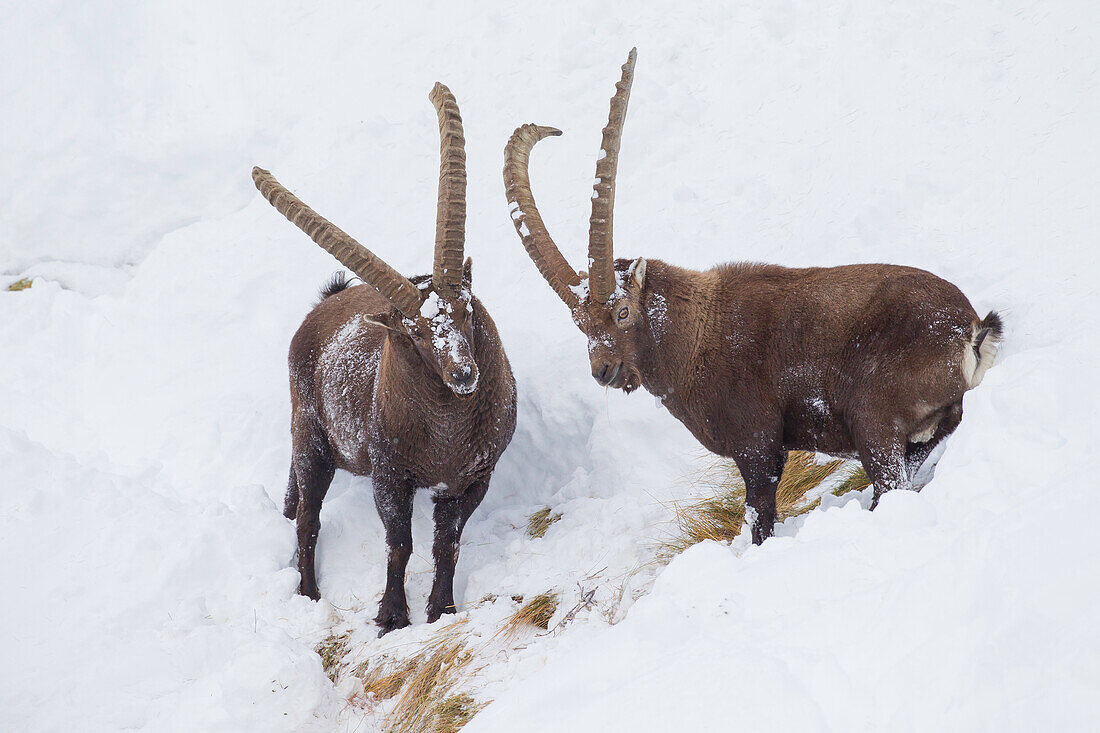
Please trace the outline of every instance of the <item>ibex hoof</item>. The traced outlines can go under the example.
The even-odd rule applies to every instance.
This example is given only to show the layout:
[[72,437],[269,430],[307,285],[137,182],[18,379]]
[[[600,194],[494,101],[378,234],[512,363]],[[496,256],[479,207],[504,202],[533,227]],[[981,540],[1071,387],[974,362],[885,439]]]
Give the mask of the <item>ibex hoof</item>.
[[410,622],[407,613],[395,612],[397,611],[388,612],[380,610],[379,614],[376,618],[375,621],[379,628],[378,638],[380,638],[391,631],[409,626]]
[[457,614],[455,604],[451,603],[446,605],[440,604],[429,604],[427,611],[427,619],[428,623],[433,623],[438,620],[443,614]]

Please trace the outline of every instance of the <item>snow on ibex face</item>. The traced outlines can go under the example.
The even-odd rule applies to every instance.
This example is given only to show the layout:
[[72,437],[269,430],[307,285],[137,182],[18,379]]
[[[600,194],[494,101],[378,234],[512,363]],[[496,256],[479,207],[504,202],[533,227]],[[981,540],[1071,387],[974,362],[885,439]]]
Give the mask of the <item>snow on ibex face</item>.
[[[479,374],[468,335],[470,320],[473,314],[472,297],[469,291],[464,288],[456,300],[443,299],[436,291],[428,291],[420,310],[420,315],[427,334],[418,322],[406,320],[406,326],[411,334],[419,334],[424,337],[413,340],[423,357],[437,369],[444,382],[457,394],[469,394],[476,390]],[[424,339],[430,343],[423,344]]]

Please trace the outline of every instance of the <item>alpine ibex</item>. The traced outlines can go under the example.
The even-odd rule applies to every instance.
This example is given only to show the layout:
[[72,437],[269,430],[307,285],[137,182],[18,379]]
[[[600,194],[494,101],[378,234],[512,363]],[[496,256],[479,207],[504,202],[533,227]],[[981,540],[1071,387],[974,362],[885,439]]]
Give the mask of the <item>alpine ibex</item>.
[[574,271],[553,242],[536,208],[527,171],[530,150],[537,141],[561,131],[529,124],[517,129],[506,146],[504,176],[513,222],[528,253],[588,338],[592,376],[601,384],[629,392],[643,385],[712,452],[734,459],[745,482],[755,544],[771,536],[776,518],[775,495],[788,450],[800,449],[859,458],[874,484],[873,508],[886,490],[909,486],[934,447],[955,430],[961,418],[963,393],[977,385],[994,359],[1003,332],[995,311],[981,319],[957,287],[927,272],[909,267],[876,264],[800,269],[753,263],[725,264],[700,272],[646,259],[612,259],[612,218],[619,147],[637,55],[632,49],[616,88],[596,170],[590,224],[588,273]]
[[292,339],[289,356],[293,452],[284,515],[296,519],[299,550],[300,594],[319,599],[314,563],[321,505],[337,467],[371,479],[377,510],[384,526],[388,551],[387,582],[376,621],[383,633],[409,625],[403,576],[412,550],[411,519],[415,489],[430,488],[434,504],[434,583],[426,606],[429,623],[454,610],[453,578],[463,526],[485,496],[493,469],[513,435],[516,417],[516,384],[492,318],[471,291],[471,260],[464,260],[466,174],[463,130],[456,100],[446,87],[437,83],[429,97],[437,109],[441,139],[441,161],[433,274],[406,279],[356,241],[309,208],[261,168],[253,168],[254,183],[271,204],[368,285],[351,287],[339,276],[325,290]]

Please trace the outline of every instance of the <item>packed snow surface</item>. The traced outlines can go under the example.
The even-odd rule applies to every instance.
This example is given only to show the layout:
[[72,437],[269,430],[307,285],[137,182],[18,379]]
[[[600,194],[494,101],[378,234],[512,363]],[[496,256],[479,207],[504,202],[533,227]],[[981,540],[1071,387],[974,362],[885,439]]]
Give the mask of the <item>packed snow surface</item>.
[[[6,3],[0,28],[0,345],[0,549],[7,560],[0,620],[0,729],[26,731],[365,731],[382,724],[327,678],[314,647],[336,629],[355,629],[359,655],[406,647],[429,636],[423,610],[431,580],[429,492],[418,496],[408,587],[413,626],[374,641],[371,621],[384,585],[385,547],[368,480],[338,473],[325,503],[317,558],[322,603],[296,596],[295,530],[280,514],[290,454],[286,346],[336,263],[257,195],[248,173],[257,163],[404,274],[430,272],[438,171],[438,126],[426,94],[438,79],[455,91],[464,119],[469,175],[467,251],[476,261],[473,289],[497,323],[519,383],[518,430],[464,536],[455,593],[471,631],[487,641],[514,604],[509,597],[555,591],[563,597],[548,634],[494,656],[468,689],[488,705],[465,730],[1063,731],[1100,729],[1100,574],[1096,558],[1097,410],[1100,148],[1100,6],[1092,2],[903,3],[752,0],[690,7],[665,3],[311,5],[277,2]],[[923,492],[888,494],[873,514],[853,495],[783,525],[764,546],[697,544],[663,568],[646,565],[672,514],[668,502],[692,496],[702,453],[687,431],[651,399],[602,391],[589,377],[584,338],[520,246],[503,196],[501,148],[519,123],[555,124],[567,134],[537,146],[530,171],[542,215],[566,257],[583,268],[593,165],[619,67],[633,45],[640,51],[616,187],[616,252],[700,267],[735,258],[800,266],[887,261],[927,268],[958,285],[982,314],[997,307],[1009,325],[998,363],[965,401],[966,416]],[[562,516],[540,540],[524,534],[527,515],[547,505]],[[26,276],[34,286],[15,293],[3,288]]]

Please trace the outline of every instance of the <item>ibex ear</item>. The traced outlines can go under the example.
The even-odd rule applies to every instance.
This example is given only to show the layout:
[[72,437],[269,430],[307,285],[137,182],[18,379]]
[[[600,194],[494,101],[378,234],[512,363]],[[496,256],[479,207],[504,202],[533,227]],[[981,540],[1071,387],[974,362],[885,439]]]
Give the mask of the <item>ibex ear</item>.
[[647,263],[643,257],[638,257],[631,265],[628,272],[629,278],[632,282],[636,284],[638,288],[644,287]]
[[402,323],[402,315],[395,309],[391,309],[390,311],[370,314],[362,314],[362,318],[366,321],[383,327],[389,330],[404,333],[405,329]]
[[463,270],[463,284],[468,289],[472,286],[472,257],[467,257],[464,263]]

